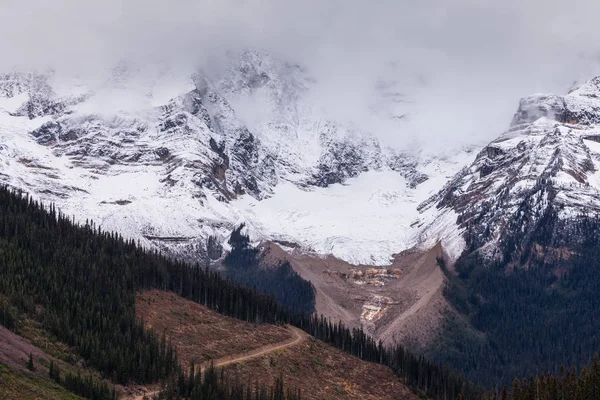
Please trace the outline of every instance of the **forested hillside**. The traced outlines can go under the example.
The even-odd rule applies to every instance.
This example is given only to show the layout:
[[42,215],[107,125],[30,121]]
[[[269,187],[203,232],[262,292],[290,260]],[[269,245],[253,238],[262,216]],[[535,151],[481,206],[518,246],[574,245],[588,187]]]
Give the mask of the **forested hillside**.
[[490,386],[496,386],[511,382],[517,376],[526,376],[537,371],[559,372],[560,366],[580,366],[589,362],[592,355],[600,349],[600,221],[584,217],[567,228],[578,237],[586,238],[585,242],[574,246],[553,242],[548,230],[555,229],[553,220],[549,217],[534,237],[530,238],[526,251],[515,261],[507,257],[506,261],[490,264],[475,252],[460,259],[455,266],[458,276],[449,273],[451,283],[446,292],[447,297],[463,314],[472,327],[467,329],[460,318],[451,320],[432,355],[464,372],[471,380]]
[[[283,310],[274,299],[234,284],[209,271],[170,260],[155,253],[150,253],[112,233],[100,232],[91,222],[83,226],[75,225],[51,206],[47,209],[29,198],[17,194],[5,188],[0,188],[0,322],[13,331],[20,332],[20,314],[39,319],[60,340],[76,348],[88,365],[96,369],[105,377],[119,384],[156,382],[182,373],[172,346],[155,332],[143,328],[142,322],[136,319],[134,303],[137,289],[148,287],[175,291],[231,316],[253,322],[276,322],[284,318]],[[68,375],[56,380],[71,391],[92,398],[104,399],[114,397],[113,391],[103,391],[90,395],[97,383],[84,378]],[[221,393],[238,393],[240,386],[230,390],[219,381],[212,386]]]
[[579,371],[575,368],[568,369],[561,367],[559,372],[555,374],[547,373],[532,375],[527,379],[514,379],[512,383],[503,387],[501,391],[491,392],[486,395],[487,399],[492,400],[577,400],[597,399],[600,398],[600,359],[597,353],[595,354],[591,363],[582,367]]
[[[143,383],[154,382],[176,375],[185,379],[170,343],[153,332],[145,330],[135,314],[135,295],[138,290],[153,288],[172,291],[184,297],[198,302],[223,314],[254,323],[291,323],[317,338],[361,359],[389,366],[411,387],[432,397],[454,399],[464,394],[472,396],[479,392],[451,370],[412,354],[400,346],[388,350],[360,330],[349,330],[341,324],[334,324],[323,318],[300,312],[292,312],[281,306],[274,298],[232,283],[214,272],[173,260],[145,250],[113,233],[102,232],[91,222],[79,227],[52,207],[46,208],[30,198],[15,193],[6,188],[0,188],[0,292],[3,298],[1,315],[5,324],[18,332],[20,312],[34,316],[36,308],[42,307],[44,311],[39,318],[62,341],[76,348],[88,363],[114,382],[124,384],[131,382]],[[246,246],[234,246],[233,257],[238,249],[250,257],[255,257],[256,253],[245,251]],[[301,310],[310,302],[298,303]],[[248,239],[240,237],[242,243]]]
[[241,225],[233,231],[229,240],[232,250],[224,259],[227,277],[247,287],[254,287],[259,291],[274,295],[280,303],[290,312],[304,312],[309,314],[315,312],[315,293],[312,284],[304,280],[293,270],[288,261],[269,268],[263,268],[260,263],[259,250],[250,246],[248,237],[241,233],[245,225]]
[[[600,393],[600,365],[597,356],[591,366],[577,372],[564,370],[557,376],[546,374],[519,381],[502,392],[483,392],[449,369],[406,351],[403,347],[385,348],[360,330],[351,330],[320,317],[288,311],[273,298],[232,283],[211,271],[168,259],[156,253],[148,252],[112,233],[101,232],[91,222],[82,227],[74,224],[51,207],[46,209],[35,201],[0,187],[0,323],[18,333],[22,316],[37,318],[60,340],[76,348],[88,364],[114,383],[131,383],[166,382],[163,398],[276,399],[296,399],[301,395],[278,380],[274,387],[251,388],[210,371],[202,376],[193,371],[183,371],[171,344],[138,321],[135,312],[135,297],[138,290],[153,288],[172,291],[224,314],[249,322],[291,323],[319,339],[360,359],[387,365],[411,388],[432,398],[455,399],[511,398],[516,400],[578,398]],[[580,255],[565,261],[562,278],[549,282],[542,279],[545,265],[484,279],[476,259],[464,259],[458,264],[459,278],[453,284],[455,300],[479,327],[490,326],[494,320],[497,331],[490,330],[490,343],[477,347],[464,342],[463,348],[471,363],[462,365],[474,378],[483,381],[503,366],[526,368],[536,350],[550,338],[567,347],[547,356],[548,361],[563,355],[567,363],[595,343],[595,317],[580,325],[587,330],[589,337],[578,336],[586,347],[573,348],[578,345],[567,333],[572,331],[570,324],[582,321],[597,309],[593,294],[598,271],[592,260],[600,256],[591,230],[590,239]],[[92,378],[62,373],[53,366],[50,370],[51,378],[73,392],[90,398],[113,399],[115,391],[97,382]],[[499,340],[517,317],[531,318],[531,325],[507,337],[515,346],[512,354],[523,350],[522,365],[516,358],[493,358],[498,352],[486,354],[493,339]],[[488,295],[488,304],[470,297],[460,297],[459,284],[465,290],[465,282],[474,285],[466,290],[496,286],[493,292],[505,298],[505,307],[499,307],[500,300]],[[551,320],[541,329],[544,314],[536,315],[519,310],[517,300],[529,302],[541,312],[552,307],[563,307],[562,319]],[[249,257],[248,262],[255,262],[256,253],[247,246],[247,238],[237,231],[231,256],[241,264],[241,255]],[[554,282],[555,286],[544,294],[535,296],[524,288],[536,278],[540,285]]]

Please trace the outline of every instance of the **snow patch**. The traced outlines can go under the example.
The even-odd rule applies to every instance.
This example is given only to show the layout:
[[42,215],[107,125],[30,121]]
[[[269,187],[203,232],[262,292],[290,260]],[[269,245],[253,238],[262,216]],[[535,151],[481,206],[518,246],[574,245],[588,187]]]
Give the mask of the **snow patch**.
[[[320,254],[331,254],[352,264],[387,265],[391,263],[393,255],[417,244],[420,224],[414,224],[420,217],[417,207],[437,189],[435,181],[428,185],[420,185],[413,189],[409,188],[405,179],[394,171],[369,171],[349,180],[344,184],[337,184],[324,188],[301,189],[289,182],[283,182],[277,186],[272,197],[258,201],[247,195],[232,203],[249,223],[254,233],[268,239],[296,242],[308,249]],[[454,252],[456,238],[448,242]]]
[[4,112],[7,113],[13,113],[17,111],[19,107],[25,103],[29,99],[29,95],[26,93],[21,93],[9,98],[0,97],[0,113]]

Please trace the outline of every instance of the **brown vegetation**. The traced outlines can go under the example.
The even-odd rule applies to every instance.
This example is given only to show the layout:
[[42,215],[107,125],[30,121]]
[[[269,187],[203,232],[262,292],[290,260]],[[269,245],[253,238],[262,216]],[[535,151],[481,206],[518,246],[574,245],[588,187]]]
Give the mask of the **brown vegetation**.
[[200,363],[210,359],[219,367],[224,367],[227,375],[244,383],[272,385],[276,377],[282,376],[287,387],[302,389],[302,399],[413,399],[417,398],[388,367],[365,362],[311,338],[303,332],[296,329],[269,325],[254,325],[220,315],[200,305],[167,292],[153,290],[138,294],[136,304],[137,313],[149,327],[165,332],[174,345],[184,365],[188,365],[193,360]]
[[297,388],[301,389],[303,399],[321,400],[326,399],[359,399],[363,400],[376,399],[418,399],[407,387],[402,384],[397,376],[387,367],[362,361],[355,357],[348,355],[321,342],[311,338],[296,345],[272,352],[261,357],[225,367],[226,375],[235,376],[242,382],[273,384],[275,377],[282,376],[286,385],[292,389]]
[[[48,338],[47,334],[34,325],[30,320],[23,327],[23,331],[36,343],[43,341],[45,347],[44,351],[29,340],[10,331],[4,327],[0,325],[0,399],[7,400],[15,399],[23,400],[34,399],[38,400],[77,399],[81,398],[67,391],[49,379],[48,370],[51,360],[64,372],[68,371],[90,373],[80,365],[72,365],[52,356],[53,355],[63,358],[68,352],[68,347],[50,340],[41,339]],[[28,370],[26,366],[30,355],[33,361],[34,371]]]
[[165,333],[172,342],[178,353],[179,358],[184,366],[189,366],[191,362],[203,363],[209,360],[214,360],[250,352],[268,345],[295,339],[295,335],[286,328],[272,325],[256,325],[221,315],[197,303],[182,298],[172,293],[155,290],[140,292],[136,298],[136,310],[137,316],[143,319],[146,326],[153,329],[159,333]]

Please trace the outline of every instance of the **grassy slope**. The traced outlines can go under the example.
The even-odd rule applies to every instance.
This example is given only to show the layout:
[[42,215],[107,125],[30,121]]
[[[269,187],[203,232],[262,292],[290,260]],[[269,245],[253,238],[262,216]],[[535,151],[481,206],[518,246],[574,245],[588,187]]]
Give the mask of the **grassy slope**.
[[0,365],[0,399],[3,400],[47,400],[80,400],[82,398],[73,394],[51,381],[33,373],[18,371],[5,365]]
[[[80,372],[84,377],[91,373],[97,380],[99,376],[97,372],[84,367],[74,349],[58,341],[41,326],[38,322],[21,315],[19,325],[19,334],[10,331],[0,325],[0,400],[25,399],[81,399],[49,379],[49,367],[51,360],[60,368],[62,377],[68,372],[76,373]],[[25,368],[30,353],[33,356],[35,371],[31,372]]]

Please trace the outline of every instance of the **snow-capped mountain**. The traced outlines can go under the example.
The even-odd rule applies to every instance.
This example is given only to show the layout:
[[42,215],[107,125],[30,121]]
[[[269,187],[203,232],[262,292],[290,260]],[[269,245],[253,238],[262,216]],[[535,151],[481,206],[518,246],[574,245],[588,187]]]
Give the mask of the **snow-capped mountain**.
[[[195,258],[207,255],[207,242],[222,244],[234,226],[245,221],[253,238],[272,240],[322,254],[331,254],[351,263],[386,265],[394,254],[415,246],[432,248],[439,240],[452,260],[466,250],[482,249],[491,257],[502,257],[525,237],[531,236],[551,213],[563,221],[598,212],[600,181],[597,174],[600,157],[600,81],[597,77],[563,96],[533,95],[522,100],[509,130],[483,149],[470,166],[465,167],[474,155],[472,148],[449,155],[386,148],[373,134],[345,121],[336,121],[311,100],[315,79],[302,66],[281,61],[262,51],[247,51],[229,60],[229,66],[219,73],[178,74],[168,70],[142,70],[123,65],[114,68],[107,82],[92,84],[79,78],[65,79],[52,71],[40,74],[11,73],[0,76],[0,180],[52,202],[80,221],[91,219],[105,229],[114,230],[152,246]],[[410,117],[410,107],[402,108],[406,98],[394,81],[378,80],[373,86],[381,95],[378,111],[387,110],[401,130],[401,119]]]
[[[483,149],[472,164],[461,171],[435,196],[422,205],[421,209],[440,213],[433,224],[421,235],[424,240],[436,238],[438,226],[449,220],[456,222],[446,233],[460,238],[460,244],[452,248],[454,260],[466,249],[473,251],[478,250],[489,259],[515,261],[533,246],[536,252],[557,253],[585,240],[578,232],[578,223],[587,218],[596,218],[600,212],[600,78],[596,78],[574,89],[564,96],[538,94],[522,99],[509,130]],[[535,244],[544,242],[549,246],[544,251]]]
[[[416,245],[423,222],[418,219],[417,205],[435,193],[470,158],[471,149],[449,156],[395,150],[382,145],[373,134],[348,123],[331,119],[309,99],[315,80],[301,66],[283,62],[261,51],[248,51],[233,58],[224,73],[214,74],[199,72],[186,76],[163,70],[149,72],[124,65],[115,67],[106,83],[89,82],[79,78],[65,78],[52,71],[45,73],[11,73],[0,76],[0,181],[32,193],[43,200],[55,202],[60,209],[80,221],[93,220],[104,229],[114,230],[148,245],[192,258],[219,253],[218,248],[237,223],[246,222],[253,237],[295,244],[319,254],[332,254],[352,263],[387,264],[393,254]],[[390,104],[390,118],[401,121],[401,100],[393,82],[377,81],[375,87]]]
[[[564,96],[538,94],[522,99],[508,130],[488,145],[434,154],[422,148],[391,149],[364,127],[333,117],[314,100],[316,80],[300,65],[286,63],[263,52],[249,51],[230,59],[229,66],[218,73],[202,71],[186,74],[162,68],[148,69],[119,65],[102,82],[63,77],[54,72],[32,74],[14,73],[0,76],[0,182],[24,190],[46,202],[54,202],[61,211],[82,223],[92,220],[104,230],[116,231],[145,245],[189,260],[205,262],[221,258],[231,231],[244,222],[253,242],[270,242],[261,247],[266,261],[289,261],[295,271],[314,285],[317,312],[355,327],[361,326],[386,343],[409,341],[427,347],[444,326],[453,306],[443,295],[448,282],[437,261],[444,255],[449,266],[462,255],[479,254],[496,264],[511,268],[568,259],[598,224],[589,222],[600,215],[600,77],[583,84]],[[374,88],[381,91],[381,108],[401,132],[403,121],[411,118],[411,107],[394,83],[375,81]]]

